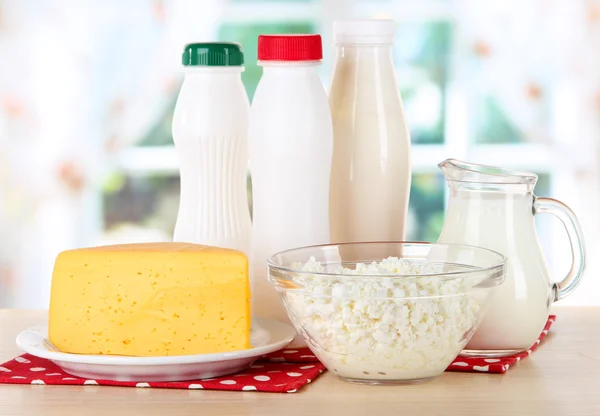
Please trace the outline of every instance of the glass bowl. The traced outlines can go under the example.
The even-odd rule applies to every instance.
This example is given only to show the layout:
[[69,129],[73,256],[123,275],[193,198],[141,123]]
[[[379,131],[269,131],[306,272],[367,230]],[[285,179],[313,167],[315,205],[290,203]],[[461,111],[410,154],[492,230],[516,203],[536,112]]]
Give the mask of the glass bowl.
[[432,379],[443,373],[471,338],[480,322],[492,290],[504,281],[506,257],[496,252],[482,248],[463,245],[395,242],[370,242],[364,243],[333,244],[292,249],[278,253],[268,259],[269,281],[279,292],[290,319],[299,334],[318,359],[336,376],[350,382],[370,384],[393,384],[416,383]]

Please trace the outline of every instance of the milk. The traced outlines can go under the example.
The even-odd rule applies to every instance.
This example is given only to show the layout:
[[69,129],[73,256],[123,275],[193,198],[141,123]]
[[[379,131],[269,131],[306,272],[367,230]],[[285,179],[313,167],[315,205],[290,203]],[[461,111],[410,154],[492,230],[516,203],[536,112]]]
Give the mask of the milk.
[[411,177],[410,156],[410,140],[391,58],[391,50],[395,26],[390,20],[351,20],[334,22],[334,35],[336,46],[336,60],[329,98],[334,134],[334,149],[331,176],[330,207],[330,222],[331,238],[333,242],[404,240]]
[[548,316],[553,294],[546,266],[536,233],[532,212],[533,202],[533,193],[512,193],[451,188],[449,203],[444,226],[438,242],[464,244],[483,247],[500,252],[508,258],[505,283],[494,289],[488,309],[478,330],[467,345],[465,350],[526,350],[532,346],[543,329]]
[[173,236],[173,241],[196,243],[240,250],[249,255],[251,235],[251,222],[247,198],[246,181],[248,158],[247,129],[250,106],[241,78],[243,68],[243,54],[239,45],[230,43],[219,42],[215,43],[198,43],[187,45],[183,55],[185,78],[177,100],[172,127],[173,137],[180,165],[181,191],[179,209]]
[[249,148],[253,195],[253,235],[250,261],[251,271],[254,280],[252,306],[254,315],[290,322],[277,290],[268,282],[267,259],[275,253],[292,248],[329,242],[329,182],[333,144],[331,119],[325,90],[317,72],[322,60],[321,36],[317,35],[260,35],[259,40],[258,58],[263,70],[251,107],[249,129]]

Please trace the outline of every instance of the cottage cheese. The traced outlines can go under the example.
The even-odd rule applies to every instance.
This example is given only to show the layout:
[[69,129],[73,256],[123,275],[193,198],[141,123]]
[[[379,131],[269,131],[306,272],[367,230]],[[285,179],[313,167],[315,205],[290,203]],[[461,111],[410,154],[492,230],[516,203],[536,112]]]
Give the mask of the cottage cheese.
[[[471,288],[486,276],[476,275],[460,278],[446,278],[428,275],[444,272],[442,265],[420,263],[392,257],[369,264],[358,264],[352,269],[336,265],[323,265],[312,258],[306,263],[293,266],[295,270],[318,273],[335,273],[341,276],[298,273],[294,279],[299,288],[284,292],[284,301],[296,328],[323,363],[338,376],[353,379],[388,380],[405,380],[429,378],[441,374],[458,354],[478,324],[481,308],[487,297],[489,290]],[[389,277],[389,275],[424,275],[417,277]]]

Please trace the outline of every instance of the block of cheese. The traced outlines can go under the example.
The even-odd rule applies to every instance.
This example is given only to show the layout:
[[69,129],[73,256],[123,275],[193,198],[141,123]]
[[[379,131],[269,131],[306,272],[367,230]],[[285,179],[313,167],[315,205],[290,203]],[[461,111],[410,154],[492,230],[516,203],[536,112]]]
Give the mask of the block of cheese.
[[52,280],[49,320],[49,339],[60,351],[72,353],[136,356],[169,356],[225,352],[250,348],[250,294],[247,257],[240,251],[183,243],[137,243],[78,249],[61,252],[56,259]]

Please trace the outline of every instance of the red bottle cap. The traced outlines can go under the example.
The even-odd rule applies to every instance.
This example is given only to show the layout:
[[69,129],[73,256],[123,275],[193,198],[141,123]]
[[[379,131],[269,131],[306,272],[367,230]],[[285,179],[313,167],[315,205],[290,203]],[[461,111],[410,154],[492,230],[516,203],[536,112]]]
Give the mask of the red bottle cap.
[[304,35],[259,35],[258,40],[258,60],[265,61],[313,61],[322,60],[323,55],[322,50],[322,40],[320,35],[316,34],[308,34]]

